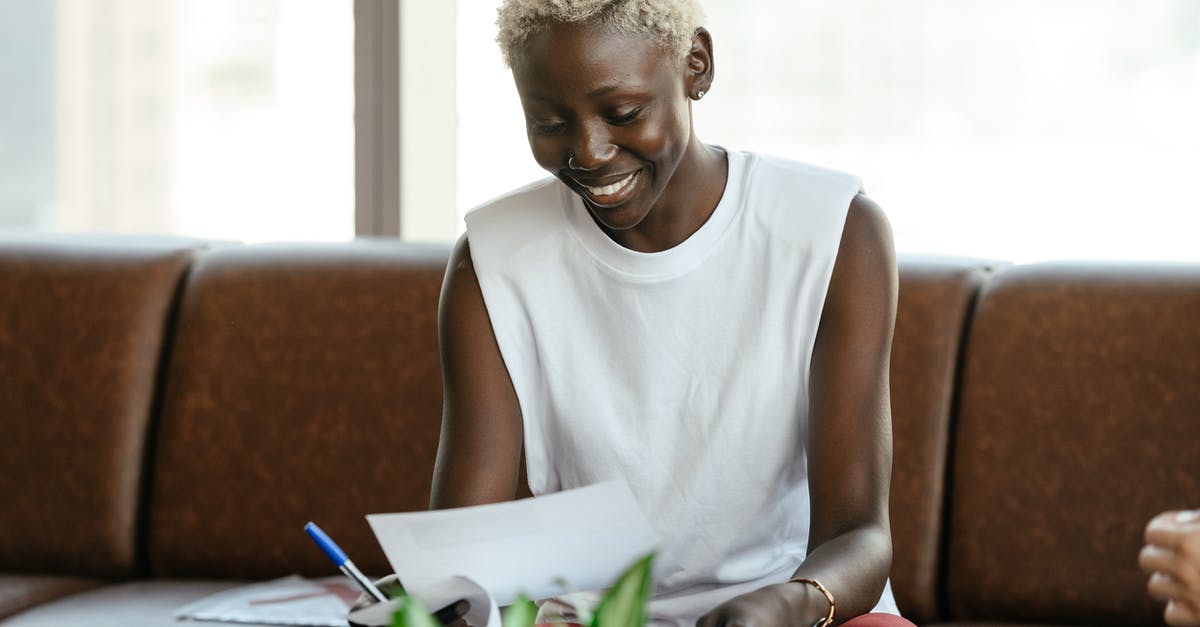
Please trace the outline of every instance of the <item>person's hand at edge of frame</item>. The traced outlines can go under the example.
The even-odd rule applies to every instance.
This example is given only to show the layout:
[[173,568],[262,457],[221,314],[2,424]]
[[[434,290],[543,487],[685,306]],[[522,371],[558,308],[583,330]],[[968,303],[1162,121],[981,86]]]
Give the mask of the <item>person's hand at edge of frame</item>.
[[1145,531],[1145,545],[1139,553],[1139,566],[1151,576],[1146,587],[1153,598],[1167,603],[1163,619],[1170,625],[1200,625],[1200,509],[1182,511],[1168,511],[1154,517],[1147,525]]

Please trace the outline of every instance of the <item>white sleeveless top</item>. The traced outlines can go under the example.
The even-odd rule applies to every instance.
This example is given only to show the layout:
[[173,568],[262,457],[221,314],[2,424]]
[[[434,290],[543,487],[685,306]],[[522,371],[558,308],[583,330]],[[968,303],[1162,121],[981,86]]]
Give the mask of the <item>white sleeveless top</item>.
[[[717,207],[702,228],[676,247],[657,253],[634,252],[615,243],[595,224],[579,197],[554,178],[537,182],[475,208],[466,217],[472,259],[497,341],[520,403],[529,486],[535,495],[624,477],[661,538],[650,619],[657,624],[693,625],[698,617],[733,596],[788,579],[806,554],[809,518],[805,444],[810,358],[849,203],[861,187],[855,176],[745,152],[728,151],[728,183]],[[889,585],[875,611],[896,612]]]

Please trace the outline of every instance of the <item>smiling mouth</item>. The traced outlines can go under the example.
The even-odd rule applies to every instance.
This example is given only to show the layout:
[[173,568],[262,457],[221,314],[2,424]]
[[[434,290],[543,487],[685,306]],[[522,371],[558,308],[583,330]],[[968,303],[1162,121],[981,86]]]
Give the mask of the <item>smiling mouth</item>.
[[622,179],[608,185],[595,187],[579,184],[589,198],[595,205],[610,206],[621,203],[631,195],[634,181],[641,170],[636,170]]

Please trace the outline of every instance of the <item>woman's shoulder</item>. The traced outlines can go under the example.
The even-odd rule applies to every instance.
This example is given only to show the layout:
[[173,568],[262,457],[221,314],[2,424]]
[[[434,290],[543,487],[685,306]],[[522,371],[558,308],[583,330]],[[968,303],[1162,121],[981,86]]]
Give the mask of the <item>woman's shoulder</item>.
[[545,178],[526,185],[497,197],[470,210],[464,218],[472,256],[477,270],[485,271],[508,267],[518,253],[526,257],[538,251],[555,250],[554,242],[559,242],[566,232],[566,208],[562,183],[553,178]]
[[493,198],[468,210],[465,217],[469,225],[472,220],[485,219],[500,215],[512,216],[512,214],[531,213],[538,213],[561,208],[561,192],[559,182],[552,177],[546,177],[529,183]]
[[746,153],[744,203],[757,216],[757,222],[768,227],[773,237],[796,244],[809,245],[819,243],[835,249],[852,202],[862,190],[861,180],[857,176],[834,169],[785,158],[755,153]]

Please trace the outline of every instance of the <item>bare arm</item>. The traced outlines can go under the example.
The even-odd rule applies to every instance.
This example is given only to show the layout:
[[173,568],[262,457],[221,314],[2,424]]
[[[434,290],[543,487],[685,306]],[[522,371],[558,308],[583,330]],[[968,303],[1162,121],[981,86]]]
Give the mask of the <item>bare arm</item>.
[[[811,506],[809,553],[794,576],[817,580],[832,592],[836,602],[835,623],[870,611],[878,601],[890,569],[892,550],[888,509],[891,462],[889,379],[890,352],[897,302],[898,278],[890,228],[881,210],[861,193],[851,202],[816,338],[811,364],[808,464]],[[732,599],[698,621],[701,627],[732,625],[809,625],[826,615],[830,605],[813,585],[786,583],[769,586]]]
[[795,575],[820,581],[834,594],[841,620],[870,611],[881,594],[891,565],[892,550],[888,506],[892,456],[889,378],[890,354],[897,303],[898,279],[890,226],[878,206],[861,193],[851,204],[815,344],[812,365],[808,459],[811,512],[809,555]]
[[438,509],[510,500],[516,497],[522,441],[522,419],[519,404],[494,334],[472,262],[468,241],[464,234],[453,250],[442,290],[439,312],[439,334],[444,386],[443,418],[434,475],[431,508]]

